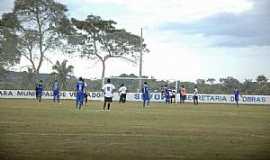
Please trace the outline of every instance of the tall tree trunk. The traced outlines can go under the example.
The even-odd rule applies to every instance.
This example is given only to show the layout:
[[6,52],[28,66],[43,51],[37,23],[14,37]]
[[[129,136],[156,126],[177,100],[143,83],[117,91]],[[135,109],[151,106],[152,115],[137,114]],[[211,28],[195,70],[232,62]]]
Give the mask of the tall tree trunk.
[[105,68],[106,70],[105,62],[106,61],[102,60],[102,74],[101,78],[104,79],[105,77]]
[[36,16],[36,17],[38,25],[39,41],[39,47],[40,57],[37,68],[36,69],[38,76],[39,74],[40,68],[41,68],[44,56],[43,45],[43,38],[42,25],[40,21],[39,9],[37,7]]
[[63,90],[66,90],[67,89],[66,85],[67,86],[66,84],[67,82],[65,78],[62,82]]
[[34,73],[34,78],[35,82],[39,81],[40,76],[39,75],[39,71],[35,70]]

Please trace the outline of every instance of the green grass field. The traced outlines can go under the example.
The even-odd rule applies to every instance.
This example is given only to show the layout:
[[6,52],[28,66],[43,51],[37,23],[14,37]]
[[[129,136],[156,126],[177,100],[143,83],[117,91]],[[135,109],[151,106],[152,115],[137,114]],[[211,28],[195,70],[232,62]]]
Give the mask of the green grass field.
[[79,111],[75,109],[73,101],[63,101],[62,104],[54,104],[50,101],[44,101],[39,104],[32,100],[8,100],[0,99],[0,160],[38,160],[42,159],[46,160],[57,159],[74,160],[107,159],[111,160],[154,159],[218,159],[222,160],[227,159],[240,159],[245,160],[270,159],[270,106],[261,106],[241,105],[237,108],[235,105],[209,104],[202,104],[198,106],[194,106],[191,104],[179,105],[167,105],[159,103],[152,103],[149,108],[143,109],[140,103],[132,103],[122,104],[114,103],[111,112],[105,112],[101,111],[102,102],[89,102],[86,107]]

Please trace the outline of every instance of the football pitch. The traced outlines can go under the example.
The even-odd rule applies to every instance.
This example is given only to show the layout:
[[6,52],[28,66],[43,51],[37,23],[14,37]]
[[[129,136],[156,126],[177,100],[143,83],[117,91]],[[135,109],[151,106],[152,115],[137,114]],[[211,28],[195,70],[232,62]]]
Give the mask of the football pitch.
[[270,106],[250,105],[241,105],[237,108],[235,105],[213,104],[200,104],[197,106],[190,104],[172,104],[168,105],[161,103],[151,103],[149,108],[142,109],[142,103],[131,103],[121,104],[114,102],[110,112],[101,111],[102,102],[95,102],[91,101],[81,110],[74,109],[74,101],[63,101],[62,104],[55,104],[50,101],[44,101],[41,103],[31,100],[0,99],[0,160],[42,160],[60,159],[67,160],[88,160],[95,159],[100,160],[107,159],[111,160],[168,159],[218,159],[222,160],[227,159],[247,160],[270,159]]

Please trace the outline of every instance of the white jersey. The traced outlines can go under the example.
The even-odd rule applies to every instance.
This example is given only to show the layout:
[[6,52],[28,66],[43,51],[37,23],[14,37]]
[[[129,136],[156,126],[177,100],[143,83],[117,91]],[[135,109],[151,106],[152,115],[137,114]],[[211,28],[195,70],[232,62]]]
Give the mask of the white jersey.
[[88,86],[86,82],[84,82],[84,88],[85,86],[84,91],[87,92],[87,86]]
[[168,89],[169,93],[170,98],[173,94],[173,91],[170,89]]
[[105,84],[102,89],[103,89],[104,93],[104,97],[113,97],[113,91],[115,88],[116,87],[112,84],[108,83],[109,84]]
[[119,93],[122,94],[126,94],[127,92],[127,88],[124,86],[123,86],[119,88]]
[[195,88],[193,94],[195,95],[193,96],[198,96],[198,90],[199,89]]

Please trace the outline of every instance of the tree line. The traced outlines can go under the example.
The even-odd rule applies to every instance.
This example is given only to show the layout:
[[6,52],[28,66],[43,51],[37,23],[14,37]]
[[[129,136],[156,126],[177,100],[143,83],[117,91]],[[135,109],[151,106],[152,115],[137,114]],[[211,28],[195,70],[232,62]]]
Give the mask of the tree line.
[[[178,81],[178,87],[183,84],[189,93],[192,93],[195,86],[197,86],[200,94],[232,94],[234,88],[238,88],[243,95],[270,95],[270,83],[267,78],[267,77],[263,75],[258,75],[255,80],[247,79],[243,82],[240,81],[233,77],[220,78],[218,81],[213,78],[203,79],[197,79],[196,82]],[[52,85],[55,79],[59,79],[59,82],[61,86],[61,90],[73,91],[77,82],[77,78],[71,75],[70,74],[74,66],[67,65],[66,61],[61,63],[57,62],[53,67],[54,72],[50,74],[41,74],[40,77],[43,81],[44,86],[46,90],[52,90]],[[6,71],[4,76],[0,79],[0,89],[35,89],[35,74],[32,72],[14,72]],[[143,81],[147,81],[151,89],[151,92],[160,92],[162,86],[168,85],[169,88],[175,89],[176,81],[172,81],[158,80],[153,77],[144,76],[144,78],[150,78]],[[139,88],[138,85],[139,83],[137,79],[112,79],[112,83],[118,88],[121,84],[125,84],[127,87],[129,92],[138,92]],[[99,92],[101,88],[102,84],[102,79],[85,79],[85,81],[88,85],[88,91],[93,92]],[[122,74],[117,77],[123,77],[138,78],[135,74]]]

